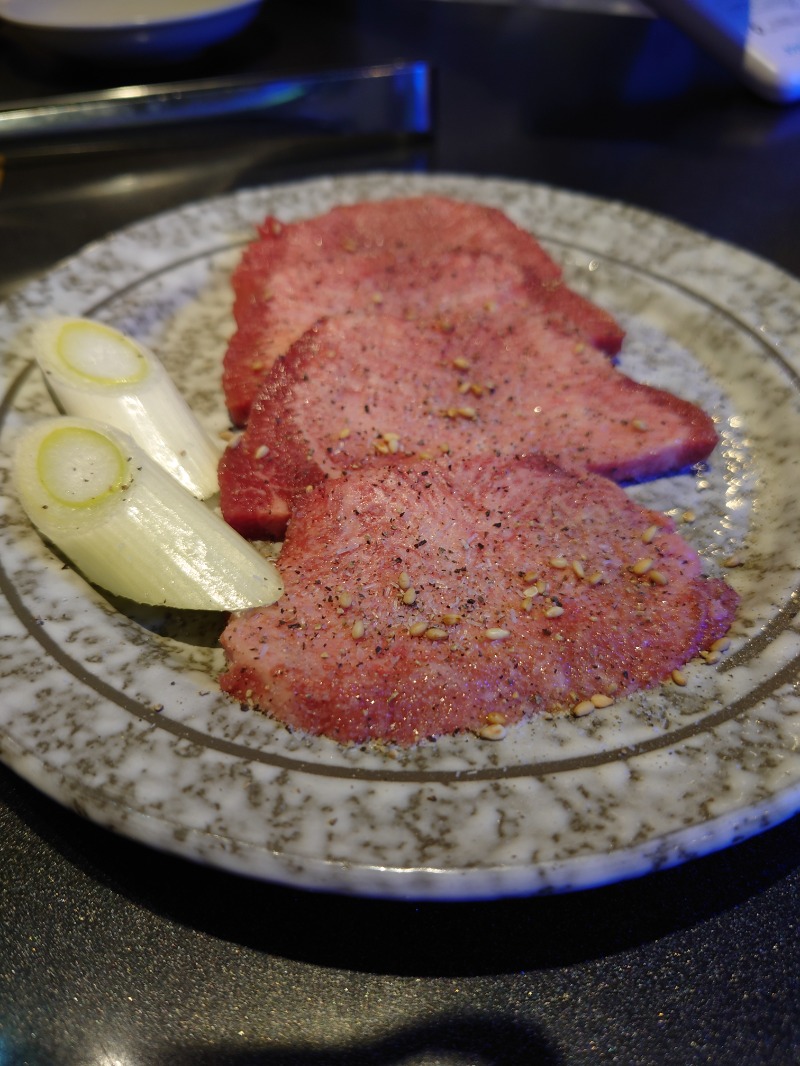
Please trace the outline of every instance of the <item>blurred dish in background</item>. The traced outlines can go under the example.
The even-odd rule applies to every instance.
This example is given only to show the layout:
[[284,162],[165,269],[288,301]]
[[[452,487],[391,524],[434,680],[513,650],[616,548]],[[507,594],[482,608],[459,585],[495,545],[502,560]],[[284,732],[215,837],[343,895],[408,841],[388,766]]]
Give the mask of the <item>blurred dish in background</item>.
[[262,0],[114,0],[113,4],[105,0],[0,0],[0,19],[5,20],[10,31],[21,41],[74,57],[106,61],[173,61],[187,59],[243,30],[257,14]]

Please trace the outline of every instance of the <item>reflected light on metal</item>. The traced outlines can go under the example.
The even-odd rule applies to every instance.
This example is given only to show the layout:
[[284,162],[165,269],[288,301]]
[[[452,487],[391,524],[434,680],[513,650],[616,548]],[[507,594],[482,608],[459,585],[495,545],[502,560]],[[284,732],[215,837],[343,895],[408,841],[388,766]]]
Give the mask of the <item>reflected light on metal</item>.
[[97,92],[20,102],[0,111],[0,145],[6,140],[24,140],[65,135],[158,126],[223,118],[264,118],[300,130],[311,128],[326,132],[367,133],[390,132],[423,133],[429,131],[432,122],[429,66],[422,62],[399,62],[390,64],[277,79],[242,77],[119,87]]

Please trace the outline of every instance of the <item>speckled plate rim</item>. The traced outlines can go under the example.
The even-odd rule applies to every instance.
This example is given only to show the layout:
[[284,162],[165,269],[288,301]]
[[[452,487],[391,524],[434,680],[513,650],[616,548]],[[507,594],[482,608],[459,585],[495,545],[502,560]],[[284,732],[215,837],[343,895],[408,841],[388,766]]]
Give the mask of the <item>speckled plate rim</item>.
[[[737,842],[796,813],[800,791],[798,671],[798,559],[782,557],[783,540],[766,550],[785,562],[722,668],[699,681],[692,706],[676,719],[676,697],[655,716],[645,699],[633,729],[622,708],[612,721],[564,739],[564,725],[523,727],[505,745],[484,746],[459,737],[391,762],[376,753],[337,750],[248,724],[249,733],[217,710],[199,711],[195,694],[209,678],[193,679],[168,715],[158,708],[158,691],[127,691],[111,660],[98,665],[73,654],[56,616],[37,616],[48,595],[17,580],[12,561],[36,553],[35,565],[57,586],[61,614],[115,623],[114,609],[21,534],[6,481],[8,462],[4,454],[0,629],[0,757],[24,778],[87,817],[144,843],[243,874],[299,886],[368,895],[422,898],[471,898],[577,889],[646,873]],[[717,389],[725,398],[729,422],[753,422],[725,440],[729,450],[767,447],[770,463],[791,475],[800,361],[792,348],[800,323],[800,282],[747,253],[639,209],[529,183],[445,175],[369,174],[248,190],[149,219],[93,245],[10,298],[0,312],[0,335],[7,350],[0,420],[4,451],[31,375],[18,330],[39,314],[125,308],[132,324],[162,340],[163,312],[138,303],[149,282],[187,285],[175,307],[197,295],[183,272],[220,258],[222,276],[255,223],[268,211],[292,218],[344,201],[431,191],[497,204],[537,234],[563,263],[570,281],[611,306],[624,280],[628,331],[644,348],[663,333],[673,345],[671,309],[687,311],[676,349],[679,361],[696,328],[710,362],[698,379],[677,386]],[[736,357],[773,399],[778,396],[791,431],[783,452],[757,439],[765,413],[712,356],[717,336],[742,347]],[[710,566],[750,536],[750,528],[727,528],[704,548]],[[744,463],[727,470],[724,495],[754,472]],[[171,660],[153,667],[155,689],[176,668]],[[764,503],[757,475],[747,491],[769,510],[787,502]],[[627,291],[630,281],[646,295],[641,310]],[[713,319],[717,334],[701,337],[705,318]],[[210,366],[225,342],[215,335]],[[700,791],[686,785],[699,774],[705,781]],[[787,513],[787,538],[800,528]],[[645,359],[638,370],[662,373]],[[161,643],[142,656],[160,658]],[[647,295],[662,287],[667,301]]]

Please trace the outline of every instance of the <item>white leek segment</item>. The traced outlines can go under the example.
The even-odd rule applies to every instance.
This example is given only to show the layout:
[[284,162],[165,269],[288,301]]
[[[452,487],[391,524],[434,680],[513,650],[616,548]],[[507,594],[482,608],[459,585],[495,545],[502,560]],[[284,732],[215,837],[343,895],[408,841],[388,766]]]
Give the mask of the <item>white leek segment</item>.
[[41,323],[33,333],[34,352],[51,393],[60,409],[65,414],[99,420],[130,435],[141,447],[194,495],[203,500],[218,492],[217,468],[221,450],[201,425],[159,360],[153,353],[122,333],[103,324],[82,318],[53,317]]
[[197,610],[235,610],[272,603],[283,593],[282,581],[276,567],[210,509],[184,489],[130,439],[99,422],[62,416],[40,421],[21,434],[14,456],[14,483],[23,508],[42,536],[56,546],[89,581],[116,595],[139,602]]

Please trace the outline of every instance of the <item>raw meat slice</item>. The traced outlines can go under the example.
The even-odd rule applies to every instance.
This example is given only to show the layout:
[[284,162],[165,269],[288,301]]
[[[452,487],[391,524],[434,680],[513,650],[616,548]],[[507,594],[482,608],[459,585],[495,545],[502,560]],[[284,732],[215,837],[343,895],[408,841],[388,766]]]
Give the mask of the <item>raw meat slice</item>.
[[623,376],[600,351],[553,326],[548,317],[524,307],[510,306],[460,319],[452,330],[438,330],[390,317],[349,315],[325,320],[304,335],[267,375],[244,434],[224,455],[220,467],[221,506],[225,520],[247,537],[281,536],[296,493],[378,454],[424,457],[545,453],[566,468],[599,472],[619,481],[640,479],[680,469],[707,457],[717,441],[713,420],[693,404]]
[[352,312],[389,315],[411,320],[449,325],[455,315],[527,299],[527,286],[521,269],[492,255],[467,252],[453,252],[431,259],[406,258],[401,264],[394,255],[387,255],[380,267],[365,257],[350,257],[336,270],[327,262],[288,266],[273,278],[274,294],[268,305],[243,317],[227,349],[224,362],[223,384],[229,413],[236,424],[245,424],[259,387],[276,359],[283,355],[300,336],[322,317]]
[[568,711],[593,696],[614,698],[655,685],[727,631],[738,597],[721,579],[702,577],[699,559],[664,515],[642,509],[611,481],[594,475],[574,476],[537,457],[466,460],[445,465],[381,460],[319,485],[297,503],[279,560],[286,591],[278,604],[233,615],[221,639],[229,662],[220,684],[232,697],[268,712],[291,727],[345,742],[386,741],[408,746],[429,737],[515,721],[540,711]]
[[612,355],[619,350],[624,333],[611,316],[569,288],[562,280],[561,270],[531,235],[517,226],[497,209],[431,195],[338,207],[317,218],[285,225],[269,217],[261,227],[261,236],[246,249],[233,276],[237,328],[224,358],[223,385],[230,414],[236,424],[244,424],[261,378],[274,361],[320,317],[357,310],[433,319],[503,299],[503,292],[513,290],[516,299],[526,299]]

